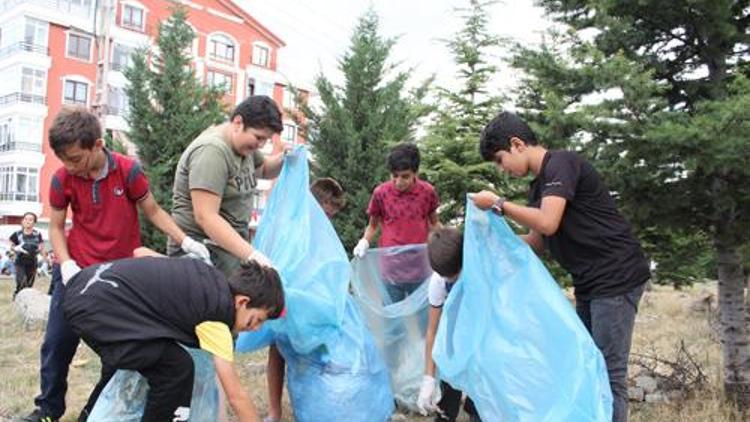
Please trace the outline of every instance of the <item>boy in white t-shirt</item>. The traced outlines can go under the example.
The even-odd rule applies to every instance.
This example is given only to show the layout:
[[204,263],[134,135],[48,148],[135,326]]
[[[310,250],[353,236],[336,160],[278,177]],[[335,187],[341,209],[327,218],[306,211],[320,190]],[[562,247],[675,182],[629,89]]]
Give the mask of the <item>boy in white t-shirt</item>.
[[[425,342],[425,371],[417,402],[418,407],[423,414],[433,411],[437,411],[436,422],[452,422],[456,420],[460,409],[462,392],[454,389],[446,381],[440,381],[442,397],[436,404],[434,392],[438,382],[435,378],[435,364],[432,358],[432,350],[440,318],[442,314],[442,307],[460,274],[462,266],[463,234],[455,228],[442,228],[434,231],[430,236],[428,242],[428,253],[430,264],[434,272],[429,282],[428,299],[430,305],[427,330]],[[471,422],[482,422],[471,399],[467,397],[463,408],[469,416]]]

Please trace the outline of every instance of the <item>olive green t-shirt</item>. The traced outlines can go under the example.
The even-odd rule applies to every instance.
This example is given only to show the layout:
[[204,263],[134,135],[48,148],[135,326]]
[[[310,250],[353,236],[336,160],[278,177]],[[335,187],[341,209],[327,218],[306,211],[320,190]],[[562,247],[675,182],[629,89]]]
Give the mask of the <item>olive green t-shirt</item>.
[[[263,154],[256,150],[246,157],[237,154],[224,139],[221,126],[213,126],[201,133],[184,151],[178,163],[174,178],[172,214],[178,226],[189,236],[200,242],[208,237],[196,221],[194,216],[190,191],[196,189],[210,191],[221,197],[219,213],[244,239],[248,239],[248,222],[253,209],[254,196],[258,194],[256,189],[260,168],[264,160]],[[169,248],[170,254],[179,250],[180,246],[170,240]]]

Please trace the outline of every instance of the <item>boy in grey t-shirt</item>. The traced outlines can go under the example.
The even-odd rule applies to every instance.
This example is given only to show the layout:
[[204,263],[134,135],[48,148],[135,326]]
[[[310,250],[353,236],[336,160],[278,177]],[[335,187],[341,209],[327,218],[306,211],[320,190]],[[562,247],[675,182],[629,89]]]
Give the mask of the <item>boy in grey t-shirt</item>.
[[[192,142],[181,156],[175,173],[172,214],[178,225],[191,236],[208,244],[213,264],[227,275],[232,273],[243,261],[253,259],[270,266],[269,260],[249,244],[248,221],[253,210],[258,178],[276,178],[282,169],[283,153],[264,158],[259,151],[267,141],[282,130],[281,112],[275,102],[267,96],[251,96],[236,107],[228,122],[208,128]],[[176,244],[169,242],[168,255],[177,255],[181,253]]]

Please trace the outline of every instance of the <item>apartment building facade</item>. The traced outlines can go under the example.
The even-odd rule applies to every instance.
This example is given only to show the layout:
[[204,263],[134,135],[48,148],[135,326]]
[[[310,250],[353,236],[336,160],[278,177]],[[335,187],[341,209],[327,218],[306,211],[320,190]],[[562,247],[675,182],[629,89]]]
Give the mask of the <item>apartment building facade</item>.
[[297,109],[288,82],[277,70],[277,51],[284,46],[283,41],[245,11],[229,0],[3,0],[0,4],[0,225],[17,224],[24,212],[33,211],[45,222],[49,214],[48,190],[52,174],[61,164],[47,145],[46,134],[53,118],[65,105],[81,105],[96,111],[101,117],[103,126],[114,138],[126,140],[128,101],[125,94],[126,80],[123,73],[134,50],[143,46],[154,50],[159,23],[168,20],[173,3],[180,3],[188,9],[188,20],[196,35],[191,50],[196,77],[205,83],[224,86],[229,109],[251,94],[271,95],[285,110],[283,140],[290,143],[305,142],[287,110]]

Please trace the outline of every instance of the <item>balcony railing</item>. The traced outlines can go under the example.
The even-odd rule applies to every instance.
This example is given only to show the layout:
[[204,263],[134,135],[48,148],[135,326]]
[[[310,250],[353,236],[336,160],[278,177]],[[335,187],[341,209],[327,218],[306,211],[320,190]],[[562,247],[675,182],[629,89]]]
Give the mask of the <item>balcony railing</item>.
[[74,3],[69,0],[2,0],[0,3],[0,12],[7,11],[20,4],[37,5],[47,9],[55,10],[75,15],[87,17],[91,15],[92,11],[91,4],[82,6]]
[[29,142],[24,142],[10,141],[8,142],[0,143],[0,153],[6,152],[17,151],[22,151],[41,152],[42,148],[41,144]]
[[4,58],[17,52],[28,52],[45,55],[49,56],[49,48],[45,46],[31,43],[25,41],[21,41],[4,47],[0,50],[0,58]]
[[19,201],[38,202],[38,193],[16,192],[0,192],[0,201]]
[[21,102],[26,103],[39,104],[46,105],[47,101],[46,96],[32,94],[20,92],[16,92],[14,93],[8,94],[0,97],[0,106],[4,106]]

